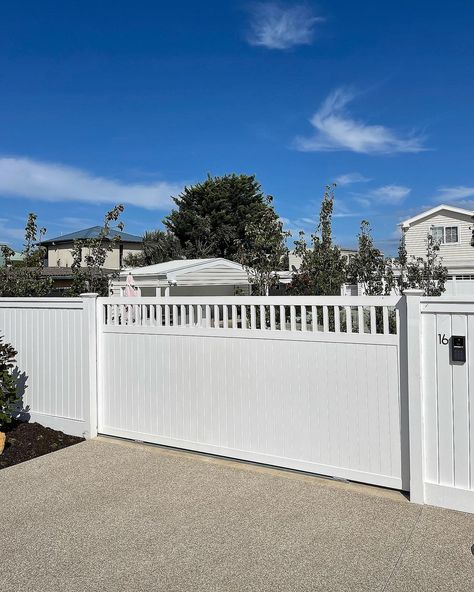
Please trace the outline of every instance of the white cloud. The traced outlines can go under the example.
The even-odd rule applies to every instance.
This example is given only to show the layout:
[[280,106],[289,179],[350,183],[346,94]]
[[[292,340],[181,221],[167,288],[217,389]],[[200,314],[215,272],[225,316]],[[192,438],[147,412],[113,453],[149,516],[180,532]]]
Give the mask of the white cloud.
[[265,47],[269,49],[287,49],[299,45],[307,45],[311,43],[314,36],[314,24],[325,19],[316,16],[310,8],[304,5],[291,5],[285,6],[279,3],[265,2],[254,5],[252,11],[251,29],[247,39],[251,45]]
[[363,176],[359,173],[355,172],[356,173],[350,173],[341,175],[336,178],[335,182],[337,186],[345,186],[357,183],[362,183],[371,181],[371,179]]
[[411,190],[410,188],[404,186],[394,185],[387,185],[380,187],[373,190],[368,194],[371,200],[381,204],[400,204],[410,194]]
[[150,183],[126,183],[119,180],[95,176],[83,170],[54,163],[47,163],[26,158],[4,157],[0,159],[0,195],[12,197],[16,196],[47,201],[77,201],[93,203],[115,204],[119,203],[130,204],[149,209],[166,209],[170,203],[170,196],[175,195],[181,191],[183,185],[161,181]]
[[445,202],[459,201],[474,197],[474,187],[460,186],[455,186],[451,187],[442,187],[438,189],[438,193],[436,197],[436,201]]
[[391,184],[379,187],[371,190],[365,193],[356,194],[355,201],[364,208],[372,207],[378,205],[400,205],[411,192],[411,188],[404,186]]
[[408,153],[415,153],[425,150],[422,138],[413,133],[407,137],[403,137],[393,130],[381,125],[371,125],[352,119],[345,109],[348,104],[355,98],[354,93],[341,87],[329,95],[310,121],[315,130],[314,136],[308,137],[297,137],[294,144],[296,149],[304,152],[321,151],[335,151],[346,150],[358,153],[373,154]]

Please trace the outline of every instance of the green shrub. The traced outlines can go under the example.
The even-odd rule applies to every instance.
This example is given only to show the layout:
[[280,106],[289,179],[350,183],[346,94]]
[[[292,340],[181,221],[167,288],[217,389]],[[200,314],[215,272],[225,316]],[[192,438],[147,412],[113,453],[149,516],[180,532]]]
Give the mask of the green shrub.
[[12,345],[3,342],[3,337],[0,337],[0,428],[6,423],[10,423],[14,412],[19,401],[16,385],[16,379],[13,371],[15,359],[17,353]]

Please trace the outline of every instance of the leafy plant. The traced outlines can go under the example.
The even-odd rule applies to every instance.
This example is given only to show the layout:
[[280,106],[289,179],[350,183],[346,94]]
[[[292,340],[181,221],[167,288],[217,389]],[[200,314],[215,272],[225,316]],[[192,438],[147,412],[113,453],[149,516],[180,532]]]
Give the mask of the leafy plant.
[[2,254],[5,260],[5,267],[0,268],[0,297],[39,297],[46,296],[51,292],[52,280],[43,274],[45,250],[39,243],[46,232],[45,228],[38,229],[36,221],[37,215],[30,212],[27,219],[25,230],[25,241],[22,253],[24,259],[13,266],[11,259],[14,254],[13,250],[6,246],[2,246]]
[[16,380],[13,371],[15,359],[17,353],[12,345],[3,342],[4,338],[0,336],[0,429],[5,423],[10,423],[19,401],[19,396],[17,395]]
[[398,290],[402,293],[409,288],[415,288],[422,289],[425,296],[440,296],[445,290],[445,286],[448,276],[448,270],[442,263],[439,258],[439,244],[433,237],[431,233],[428,233],[426,241],[426,257],[408,257],[406,249],[405,235],[403,234],[400,241],[398,256],[396,263],[399,269],[397,280]]
[[393,273],[391,261],[384,257],[383,253],[374,245],[371,232],[370,223],[366,220],[361,221],[360,231],[358,237],[358,252],[349,260],[348,267],[348,279],[350,283],[361,284],[365,295],[376,295],[389,294],[393,286]]
[[[115,275],[106,271],[104,267],[108,253],[113,251],[114,244],[120,241],[120,235],[116,235],[111,238],[110,234],[113,224],[117,221],[124,210],[124,206],[119,204],[106,213],[103,224],[97,237],[93,238],[78,240],[74,242],[72,251],[73,262],[71,266],[73,273],[73,283],[68,295],[78,295],[85,292],[94,292],[106,297],[109,293],[109,279]],[[124,229],[124,223],[120,220],[114,227],[120,231]]]
[[129,254],[124,261],[125,265],[129,267],[139,267],[151,265],[177,259],[182,259],[185,257],[184,250],[180,242],[170,231],[155,230],[145,232],[143,239],[142,252],[137,254]]
[[288,252],[285,241],[286,237],[290,236],[289,232],[283,230],[283,224],[273,208],[271,196],[266,196],[263,201],[267,206],[259,215],[249,221],[245,229],[245,236],[241,243],[238,259],[247,271],[248,277],[257,295],[268,295],[271,288],[279,283],[279,278],[276,271],[282,268],[283,261]]
[[294,253],[302,258],[301,267],[295,273],[288,290],[290,294],[305,295],[340,295],[340,291],[346,277],[346,262],[339,249],[332,241],[332,218],[334,203],[334,192],[335,184],[326,187],[322,201],[318,225],[315,232],[311,237],[311,247],[307,245],[303,231],[300,232],[300,237],[295,243]]

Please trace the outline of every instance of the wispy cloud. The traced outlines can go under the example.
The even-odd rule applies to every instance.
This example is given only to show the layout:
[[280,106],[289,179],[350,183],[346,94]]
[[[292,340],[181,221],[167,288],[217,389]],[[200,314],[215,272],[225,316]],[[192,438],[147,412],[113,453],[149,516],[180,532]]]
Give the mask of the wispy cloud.
[[411,192],[411,188],[404,186],[391,184],[379,187],[362,194],[356,194],[355,201],[364,208],[373,207],[379,205],[398,205],[402,203]]
[[350,173],[341,175],[336,178],[335,182],[337,186],[346,186],[357,183],[363,183],[371,181],[371,179],[366,177],[359,173],[355,172],[356,173]]
[[251,45],[281,50],[286,49],[299,45],[308,45],[313,41],[315,23],[325,20],[318,16],[306,5],[285,5],[273,2],[263,2],[255,5],[251,10],[251,16],[250,31],[247,38]]
[[83,170],[55,163],[48,163],[20,157],[2,157],[0,161],[0,196],[31,198],[47,201],[76,201],[92,203],[114,204],[119,203],[130,204],[149,209],[166,209],[170,203],[170,196],[175,195],[181,191],[183,185],[161,181],[150,183],[126,183],[116,179],[97,176]]
[[315,132],[311,137],[296,137],[294,144],[296,149],[304,152],[321,151],[339,151],[343,150],[369,154],[414,153],[420,152],[427,149],[423,146],[424,139],[414,133],[404,137],[395,131],[382,125],[372,125],[353,119],[346,110],[347,105],[355,98],[355,94],[350,90],[340,87],[328,96],[310,120]]
[[474,198],[474,187],[462,186],[454,186],[450,187],[442,187],[438,189],[438,193],[435,199],[440,202],[454,202]]

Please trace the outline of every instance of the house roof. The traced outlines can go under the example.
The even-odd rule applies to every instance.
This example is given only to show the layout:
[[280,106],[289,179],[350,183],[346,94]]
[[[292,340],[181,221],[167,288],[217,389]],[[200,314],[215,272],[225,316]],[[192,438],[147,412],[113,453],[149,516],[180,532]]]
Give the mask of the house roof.
[[444,211],[451,212],[457,214],[465,215],[471,218],[474,214],[473,211],[448,205],[442,204],[429,210],[427,210],[419,214],[400,223],[403,228],[409,228],[412,224],[439,212]]
[[122,271],[120,275],[124,277],[130,273],[137,276],[150,275],[166,276],[175,274],[177,272],[187,273],[189,271],[205,267],[212,267],[219,263],[222,263],[228,267],[232,267],[236,269],[242,269],[241,265],[232,261],[222,258],[208,258],[206,259],[186,259],[174,260],[158,264],[126,270]]
[[[53,238],[44,240],[40,244],[45,246],[57,243],[72,242],[76,240],[81,240],[97,238],[103,228],[99,226],[95,226],[90,228],[85,229]],[[143,241],[142,237],[111,229],[110,230],[107,238],[110,239],[114,238],[118,236],[122,242],[140,243]]]

